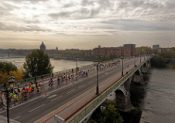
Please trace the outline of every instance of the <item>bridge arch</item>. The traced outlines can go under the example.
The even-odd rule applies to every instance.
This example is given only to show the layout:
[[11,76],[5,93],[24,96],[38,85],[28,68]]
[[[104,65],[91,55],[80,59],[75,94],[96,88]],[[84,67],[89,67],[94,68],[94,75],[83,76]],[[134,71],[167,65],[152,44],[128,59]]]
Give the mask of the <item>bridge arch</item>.
[[124,92],[120,89],[119,89],[115,91],[116,97],[116,104],[118,109],[121,110],[125,108],[126,96]]
[[147,67],[147,63],[145,62],[143,65],[143,67]]

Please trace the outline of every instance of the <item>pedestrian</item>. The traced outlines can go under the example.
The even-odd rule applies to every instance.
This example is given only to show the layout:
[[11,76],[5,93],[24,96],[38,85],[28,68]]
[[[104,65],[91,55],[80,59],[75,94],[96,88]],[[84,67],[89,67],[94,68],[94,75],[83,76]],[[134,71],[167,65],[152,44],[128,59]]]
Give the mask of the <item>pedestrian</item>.
[[53,78],[51,76],[49,83],[49,87],[51,87],[52,89],[53,85]]
[[60,76],[58,76],[57,79],[57,87],[61,86],[60,85]]

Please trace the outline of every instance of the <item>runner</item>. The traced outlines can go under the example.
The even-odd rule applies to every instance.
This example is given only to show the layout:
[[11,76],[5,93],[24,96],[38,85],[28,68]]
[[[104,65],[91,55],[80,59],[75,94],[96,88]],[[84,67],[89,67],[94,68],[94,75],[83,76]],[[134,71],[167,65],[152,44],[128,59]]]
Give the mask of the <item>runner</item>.
[[57,89],[59,87],[61,83],[61,79],[59,75],[57,78]]
[[53,78],[51,76],[49,83],[49,87],[52,88],[53,86]]

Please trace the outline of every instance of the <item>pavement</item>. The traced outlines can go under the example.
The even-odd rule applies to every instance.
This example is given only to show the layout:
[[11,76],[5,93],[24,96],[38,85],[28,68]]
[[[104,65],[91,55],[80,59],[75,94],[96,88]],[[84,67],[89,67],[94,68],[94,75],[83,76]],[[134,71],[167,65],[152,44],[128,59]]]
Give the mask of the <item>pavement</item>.
[[[34,99],[17,106],[10,109],[10,118],[14,120],[15,121],[14,123],[18,122],[25,123],[32,123],[37,120],[55,110],[55,109],[59,109],[59,108],[64,106],[69,102],[74,99],[78,97],[82,94],[95,87],[96,83],[96,76],[95,74],[91,76],[90,76],[85,79],[81,80],[77,82],[71,83],[68,85],[50,92],[45,96],[40,96]],[[121,66],[120,64],[114,67],[115,68],[108,69],[99,73],[99,83],[105,82],[106,80],[117,73],[118,73],[119,76],[121,72]],[[125,68],[125,73],[131,68],[127,67],[132,64],[133,66],[133,60],[129,61],[125,61],[124,63],[125,65],[124,70]],[[3,112],[0,112],[1,117],[0,118],[0,123],[6,123],[4,122],[4,118],[6,115],[6,111],[1,111]],[[105,87],[103,85],[99,88],[101,89],[105,89]],[[139,61],[137,58],[137,62]]]
[[[0,123],[7,123],[7,118],[4,116],[0,115]],[[11,119],[10,119],[10,123],[21,123],[15,120]]]

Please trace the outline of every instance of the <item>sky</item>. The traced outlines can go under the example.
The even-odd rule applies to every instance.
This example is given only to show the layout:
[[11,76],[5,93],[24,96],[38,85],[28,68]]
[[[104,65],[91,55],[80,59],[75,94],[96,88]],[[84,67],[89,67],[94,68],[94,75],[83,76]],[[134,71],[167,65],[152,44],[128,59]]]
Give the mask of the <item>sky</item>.
[[38,48],[42,41],[47,45],[47,49],[51,49],[56,48],[56,46],[60,49],[68,49],[72,48],[87,49],[91,49],[100,45],[103,47],[111,47],[120,46],[126,43],[134,43],[138,46],[151,46],[154,44],[160,44],[161,47],[170,47],[175,46],[175,0],[0,0],[0,48],[16,48],[29,49]]

